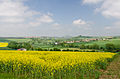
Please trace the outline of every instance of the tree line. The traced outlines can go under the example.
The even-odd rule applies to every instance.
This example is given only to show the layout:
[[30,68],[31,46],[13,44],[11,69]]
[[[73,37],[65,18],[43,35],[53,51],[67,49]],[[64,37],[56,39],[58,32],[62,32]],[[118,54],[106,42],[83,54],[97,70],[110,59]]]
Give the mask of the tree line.
[[[106,45],[101,47],[100,45],[96,44],[87,45],[83,44],[78,45],[70,44],[59,44],[63,47],[74,48],[84,49],[88,49],[99,50],[107,52],[120,52],[120,45],[116,45],[111,43],[106,43],[108,44],[104,44]],[[28,42],[19,42],[11,41],[10,43],[9,41],[8,47],[13,49],[26,48],[27,50],[31,50],[44,51],[62,51],[60,50],[62,49],[56,48],[53,47],[52,49],[47,48],[49,49],[44,49],[39,47],[35,47],[32,43]],[[69,50],[71,49],[65,49],[67,50],[62,50],[63,51],[79,51],[77,50],[71,50],[73,49]]]

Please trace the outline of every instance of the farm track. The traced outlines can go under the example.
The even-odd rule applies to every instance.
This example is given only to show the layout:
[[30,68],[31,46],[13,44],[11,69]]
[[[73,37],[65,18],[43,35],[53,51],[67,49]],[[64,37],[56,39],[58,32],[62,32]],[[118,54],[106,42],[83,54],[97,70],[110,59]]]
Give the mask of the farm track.
[[103,70],[103,73],[100,77],[99,79],[120,79],[120,55],[116,56],[115,58],[110,64],[104,72]]

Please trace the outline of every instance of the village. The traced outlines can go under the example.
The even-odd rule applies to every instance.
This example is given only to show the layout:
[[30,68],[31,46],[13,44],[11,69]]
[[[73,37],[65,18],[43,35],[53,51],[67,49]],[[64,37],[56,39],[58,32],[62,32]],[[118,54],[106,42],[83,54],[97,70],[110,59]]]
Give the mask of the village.
[[107,37],[105,38],[89,38],[77,40],[65,41],[59,42],[55,42],[55,45],[62,43],[68,43],[66,44],[75,43],[86,42],[99,41],[106,41],[110,39],[113,39],[113,37]]

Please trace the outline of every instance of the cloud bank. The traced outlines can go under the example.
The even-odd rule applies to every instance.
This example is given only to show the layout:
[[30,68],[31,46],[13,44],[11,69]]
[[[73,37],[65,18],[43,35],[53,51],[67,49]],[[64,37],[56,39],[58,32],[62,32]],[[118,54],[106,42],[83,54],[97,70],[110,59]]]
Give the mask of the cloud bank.
[[120,0],[83,0],[83,3],[86,4],[96,4],[100,3],[100,7],[97,7],[95,11],[98,12],[99,12],[104,16],[108,18],[115,18],[120,19],[120,7],[119,9],[120,5]]
[[38,27],[42,25],[43,24],[54,24],[54,19],[53,19],[51,14],[49,13],[42,13],[38,11],[32,10],[28,6],[24,5],[24,1],[28,1],[26,0],[0,0],[0,36],[26,36],[27,34],[31,34],[29,30],[32,27]]

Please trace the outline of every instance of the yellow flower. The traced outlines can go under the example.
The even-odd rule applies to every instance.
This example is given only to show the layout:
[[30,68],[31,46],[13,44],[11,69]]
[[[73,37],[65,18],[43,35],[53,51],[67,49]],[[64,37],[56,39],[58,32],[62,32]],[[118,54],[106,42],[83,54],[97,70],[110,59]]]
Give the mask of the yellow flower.
[[98,60],[102,62],[106,62],[104,61],[108,58],[112,58],[115,54],[116,53],[112,53],[106,52],[108,53],[99,52],[95,53],[97,52],[63,52],[57,51],[59,52],[53,51],[16,51],[0,50],[0,65],[8,65],[14,68],[12,69],[14,70],[21,69],[21,70],[25,68],[26,69],[32,72],[40,72],[40,71],[44,72],[48,72],[52,74],[56,72],[54,71],[57,71],[62,70],[67,71],[63,69],[67,69],[70,70],[75,68],[79,68],[77,69],[82,68],[83,68],[87,70],[91,69],[95,69],[95,65],[94,63]]
[[0,47],[7,47],[8,45],[8,43],[4,43],[0,42]]

